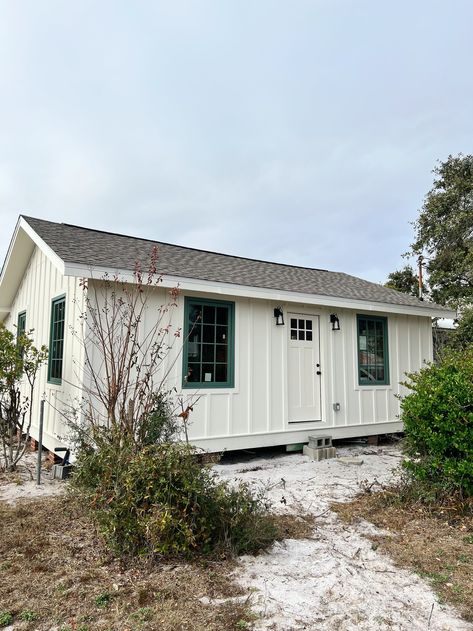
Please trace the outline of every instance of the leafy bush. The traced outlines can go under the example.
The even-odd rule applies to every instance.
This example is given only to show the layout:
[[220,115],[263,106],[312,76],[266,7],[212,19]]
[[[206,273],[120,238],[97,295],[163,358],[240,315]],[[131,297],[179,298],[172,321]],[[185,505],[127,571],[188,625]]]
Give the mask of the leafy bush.
[[401,402],[402,416],[405,433],[405,450],[410,459],[404,463],[405,468],[418,480],[429,482],[438,490],[459,493],[464,496],[473,496],[473,348],[466,351],[446,353],[438,364],[430,365],[417,373],[409,374],[410,381],[405,384],[411,391]]
[[153,406],[150,414],[144,416],[137,430],[138,435],[137,440],[142,445],[149,445],[161,443],[168,443],[175,439],[179,429],[176,415],[173,409],[173,404],[169,393],[165,392],[160,392],[153,395]]
[[473,308],[464,309],[458,322],[458,326],[454,331],[452,336],[451,345],[458,350],[463,350],[467,349],[473,345]]
[[132,443],[117,440],[105,441],[96,449],[80,453],[72,484],[88,503],[103,535],[111,548],[120,555],[167,555],[218,552],[227,554],[253,551],[270,544],[276,535],[275,525],[268,515],[268,508],[261,493],[254,495],[246,485],[232,487],[221,481],[207,468],[198,463],[195,450],[190,446],[179,443],[147,445],[137,452]]

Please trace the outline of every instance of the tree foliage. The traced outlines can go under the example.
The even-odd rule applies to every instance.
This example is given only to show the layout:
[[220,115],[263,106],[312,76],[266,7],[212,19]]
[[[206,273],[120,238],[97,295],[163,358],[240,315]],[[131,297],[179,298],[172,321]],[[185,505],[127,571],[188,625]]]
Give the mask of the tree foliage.
[[411,246],[413,254],[426,256],[432,300],[453,307],[463,304],[471,304],[473,300],[473,155],[459,156],[449,156],[445,162],[440,162],[433,170],[435,177],[433,186],[426,196],[418,218],[414,225],[415,229],[415,240]]
[[0,461],[0,469],[13,471],[24,453],[31,426],[32,416],[32,401],[37,374],[40,367],[47,359],[47,348],[43,345],[39,350],[34,346],[31,336],[32,331],[17,336],[0,322],[0,442],[2,450]]
[[473,307],[463,309],[459,319],[457,327],[452,333],[450,345],[454,348],[461,350],[465,350],[469,348],[473,348]]
[[[411,265],[407,265],[401,269],[390,273],[384,286],[413,296],[418,297],[419,291],[419,285],[418,278]],[[423,289],[425,290],[425,285]]]
[[411,473],[415,479],[443,488],[446,492],[456,492],[466,496],[473,496],[473,347],[466,351],[445,353],[437,364],[432,364],[413,374],[408,375],[409,381],[405,384],[411,392],[402,399],[401,406],[402,411],[401,418],[404,424],[406,453],[410,458],[405,462],[405,466]]

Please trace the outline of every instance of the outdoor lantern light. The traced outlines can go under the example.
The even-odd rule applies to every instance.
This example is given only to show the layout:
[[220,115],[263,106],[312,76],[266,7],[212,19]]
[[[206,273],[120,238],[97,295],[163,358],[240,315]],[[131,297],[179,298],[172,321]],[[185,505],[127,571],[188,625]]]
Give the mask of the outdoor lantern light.
[[277,306],[279,307],[274,308],[274,317],[276,321],[276,325],[284,325],[283,310],[281,306]]
[[330,322],[332,325],[332,329],[333,331],[337,331],[340,330],[340,324],[338,316],[335,314],[330,314]]

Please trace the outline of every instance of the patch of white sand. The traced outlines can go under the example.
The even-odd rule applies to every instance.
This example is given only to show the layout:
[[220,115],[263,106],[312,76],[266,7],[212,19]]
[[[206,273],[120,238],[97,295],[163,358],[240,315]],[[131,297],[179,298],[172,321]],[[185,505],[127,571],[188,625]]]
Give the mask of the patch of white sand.
[[11,475],[11,481],[3,481],[0,485],[0,501],[4,501],[10,504],[14,504],[21,499],[37,499],[48,496],[58,495],[64,491],[64,482],[52,479],[51,470],[43,466],[41,474],[41,485],[36,485],[36,471],[37,453],[27,452],[18,465],[18,471]]
[[374,526],[363,521],[350,527],[342,523],[329,507],[333,501],[349,501],[365,484],[389,482],[395,476],[393,470],[401,460],[400,452],[392,447],[354,447],[337,450],[337,456],[354,456],[363,458],[362,466],[344,464],[337,459],[316,462],[300,454],[283,455],[271,458],[254,459],[249,462],[216,465],[215,469],[222,478],[232,480],[241,479],[256,488],[264,487],[275,511],[298,514],[311,513],[317,517],[313,538],[305,540],[286,540],[273,546],[269,551],[258,556],[241,556],[241,565],[236,574],[237,582],[253,592],[254,609],[260,616],[256,624],[257,630],[272,629],[283,631],[308,629],[334,631],[472,631],[473,626],[460,618],[452,608],[440,604],[429,586],[415,574],[395,567],[388,558],[373,550],[371,542],[362,535],[379,532]]

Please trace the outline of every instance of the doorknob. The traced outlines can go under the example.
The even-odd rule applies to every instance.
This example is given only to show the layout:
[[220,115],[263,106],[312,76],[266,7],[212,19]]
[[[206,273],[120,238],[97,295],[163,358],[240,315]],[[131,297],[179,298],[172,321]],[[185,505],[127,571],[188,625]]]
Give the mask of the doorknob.
[[317,375],[321,375],[322,374],[320,370],[317,370],[316,373]]

